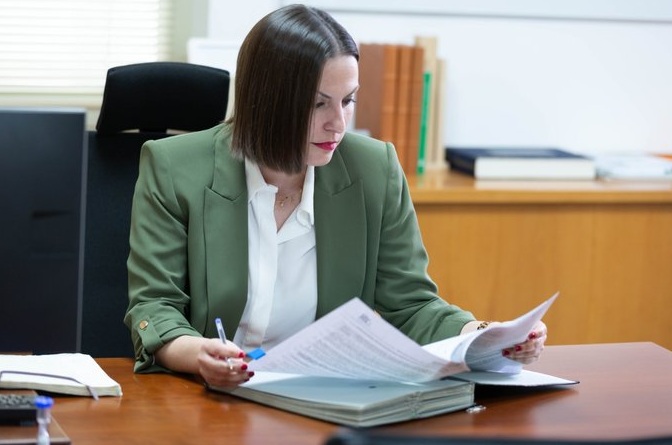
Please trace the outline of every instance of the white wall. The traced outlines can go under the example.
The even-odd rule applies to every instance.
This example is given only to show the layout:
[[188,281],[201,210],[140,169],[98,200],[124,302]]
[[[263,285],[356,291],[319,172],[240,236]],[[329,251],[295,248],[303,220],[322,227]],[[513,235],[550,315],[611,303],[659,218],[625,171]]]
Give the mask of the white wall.
[[[552,145],[583,152],[622,151],[672,152],[672,0],[548,0],[544,2],[525,0],[418,0],[414,1],[336,0],[311,1],[329,11],[350,31],[357,42],[412,43],[415,35],[435,35],[439,37],[439,56],[447,60],[444,133],[444,143],[452,145]],[[267,0],[236,4],[226,0],[210,0],[209,39],[238,43],[260,17],[289,1]]]

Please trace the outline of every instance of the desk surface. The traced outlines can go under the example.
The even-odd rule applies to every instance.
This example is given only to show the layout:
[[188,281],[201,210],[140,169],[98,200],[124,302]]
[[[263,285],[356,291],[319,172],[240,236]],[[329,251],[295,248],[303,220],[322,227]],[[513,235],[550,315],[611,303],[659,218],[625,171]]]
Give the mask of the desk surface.
[[[477,390],[476,399],[486,410],[472,414],[461,411],[433,418],[413,421],[385,427],[381,431],[405,434],[491,436],[549,438],[585,438],[602,439],[672,436],[672,352],[652,343],[621,343],[596,345],[548,346],[540,361],[527,368],[581,381],[578,385],[563,389],[527,390]],[[132,374],[130,359],[111,358],[97,360],[110,375],[121,384],[124,394],[122,398],[103,398],[99,401],[76,397],[57,397],[53,413],[74,444],[136,444],[168,443],[172,444],[209,443],[320,445],[337,430],[338,426],[237,399],[231,396],[209,392],[191,378],[162,374],[142,375]]]

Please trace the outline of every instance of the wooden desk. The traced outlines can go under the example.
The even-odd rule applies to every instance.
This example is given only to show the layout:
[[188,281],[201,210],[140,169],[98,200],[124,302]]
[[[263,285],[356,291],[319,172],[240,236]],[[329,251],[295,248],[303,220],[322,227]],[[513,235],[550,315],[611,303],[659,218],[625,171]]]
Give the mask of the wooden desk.
[[[571,388],[528,391],[477,391],[477,402],[487,406],[487,410],[471,415],[463,411],[386,427],[379,430],[403,434],[491,436],[548,438],[589,438],[612,439],[672,435],[672,423],[668,420],[672,407],[672,352],[651,343],[549,346],[540,361],[528,368],[582,381]],[[52,412],[74,444],[189,444],[222,443],[275,445],[320,445],[337,430],[338,426],[207,391],[192,379],[166,374],[138,375],[132,373],[130,359],[98,359],[109,375],[121,384],[124,394],[122,398],[104,398],[98,401],[86,398],[58,397]]]
[[550,330],[549,344],[568,344],[651,341],[672,350],[669,322],[672,307],[672,182],[615,182],[593,181],[556,182],[522,181],[475,181],[470,177],[442,170],[409,177],[409,184],[430,261],[429,272],[438,285],[442,297],[471,311],[480,319],[510,319],[534,306],[557,291],[562,294],[545,318]]

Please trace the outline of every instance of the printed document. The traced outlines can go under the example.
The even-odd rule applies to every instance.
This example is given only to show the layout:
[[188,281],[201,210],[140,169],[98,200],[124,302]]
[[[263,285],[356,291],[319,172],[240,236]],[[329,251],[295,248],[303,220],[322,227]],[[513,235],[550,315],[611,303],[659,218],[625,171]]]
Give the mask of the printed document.
[[500,350],[524,341],[535,324],[540,320],[557,297],[557,293],[529,312],[515,319],[480,330],[423,346],[419,345],[383,319],[359,299],[355,298],[326,315],[270,350],[260,359],[249,363],[250,370],[318,376],[405,382],[426,382],[468,371],[490,371],[508,373],[520,373],[522,364],[503,357]]

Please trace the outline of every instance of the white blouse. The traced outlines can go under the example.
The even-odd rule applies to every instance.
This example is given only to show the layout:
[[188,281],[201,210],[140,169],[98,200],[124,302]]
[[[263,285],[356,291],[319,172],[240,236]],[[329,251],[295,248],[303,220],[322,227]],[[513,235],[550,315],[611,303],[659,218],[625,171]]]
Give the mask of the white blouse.
[[249,262],[247,303],[233,341],[245,351],[259,347],[268,350],[315,320],[317,301],[317,279],[313,200],[314,192],[314,167],[309,166],[305,177],[301,202],[280,229],[276,228],[274,210],[277,187],[266,183],[257,164],[245,160],[248,195],[248,232]]

